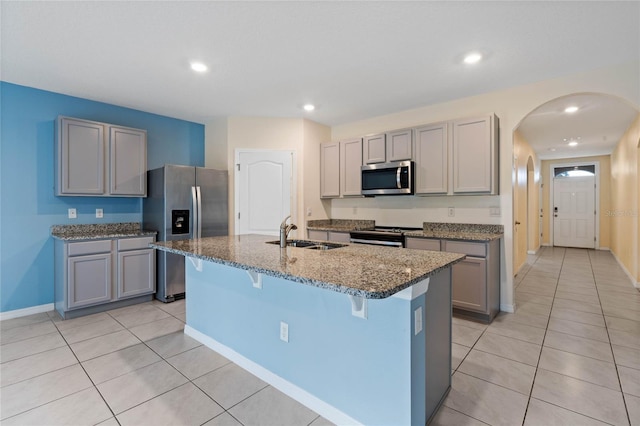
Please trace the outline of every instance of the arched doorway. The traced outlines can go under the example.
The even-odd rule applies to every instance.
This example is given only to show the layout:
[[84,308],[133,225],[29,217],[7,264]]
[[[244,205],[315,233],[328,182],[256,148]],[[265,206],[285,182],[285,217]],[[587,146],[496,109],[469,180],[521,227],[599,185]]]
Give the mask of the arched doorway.
[[[532,110],[520,123],[514,131],[514,169],[513,218],[514,254],[513,259],[514,275],[526,263],[526,256],[521,250],[523,238],[522,234],[526,232],[526,252],[533,253],[542,245],[552,245],[552,209],[549,191],[551,185],[549,168],[554,162],[589,161],[595,156],[609,156],[624,133],[637,116],[637,109],[618,97],[596,93],[576,93],[551,100]],[[604,179],[608,182],[611,171],[605,166],[600,168]],[[600,234],[608,234],[608,228],[598,230]],[[606,206],[596,205],[597,210],[606,210]],[[578,110],[565,110],[570,106],[576,106]]]

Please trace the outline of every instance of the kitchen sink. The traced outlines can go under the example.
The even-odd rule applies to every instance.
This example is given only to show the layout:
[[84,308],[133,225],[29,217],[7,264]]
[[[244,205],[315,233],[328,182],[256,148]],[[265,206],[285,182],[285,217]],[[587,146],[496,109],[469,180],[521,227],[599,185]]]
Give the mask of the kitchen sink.
[[[322,242],[303,240],[287,240],[287,246],[291,247],[304,248],[314,250],[328,250],[343,247],[347,245],[345,244],[332,243],[326,242]],[[274,241],[267,241],[268,244],[275,244],[279,245],[281,241],[278,240]]]

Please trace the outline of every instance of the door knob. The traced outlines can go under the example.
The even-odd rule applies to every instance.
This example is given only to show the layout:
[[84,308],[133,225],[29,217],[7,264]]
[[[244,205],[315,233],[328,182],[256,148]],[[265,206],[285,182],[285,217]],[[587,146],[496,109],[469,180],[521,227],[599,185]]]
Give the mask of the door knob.
[[518,220],[517,222],[516,220],[515,225],[520,225],[521,224]]

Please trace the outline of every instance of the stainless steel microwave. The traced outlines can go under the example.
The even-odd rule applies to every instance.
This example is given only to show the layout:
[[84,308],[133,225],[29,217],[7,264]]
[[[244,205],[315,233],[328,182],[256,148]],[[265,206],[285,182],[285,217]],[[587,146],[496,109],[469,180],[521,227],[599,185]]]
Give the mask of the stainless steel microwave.
[[372,164],[361,166],[361,173],[362,177],[361,182],[361,193],[368,196],[383,195],[409,195],[414,193],[414,163],[411,161],[403,161],[399,162],[393,162]]

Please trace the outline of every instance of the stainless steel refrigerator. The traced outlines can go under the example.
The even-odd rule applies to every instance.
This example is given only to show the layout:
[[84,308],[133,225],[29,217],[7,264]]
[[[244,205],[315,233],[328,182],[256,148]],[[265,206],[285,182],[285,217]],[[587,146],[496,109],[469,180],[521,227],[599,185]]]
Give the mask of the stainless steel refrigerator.
[[[165,241],[197,238],[224,235],[228,235],[228,171],[180,165],[166,165],[160,168],[149,170],[147,178],[147,197],[143,199],[143,228],[158,231],[158,241]],[[157,250],[157,287],[156,298],[163,302],[171,302],[185,297],[185,275],[184,256]]]

